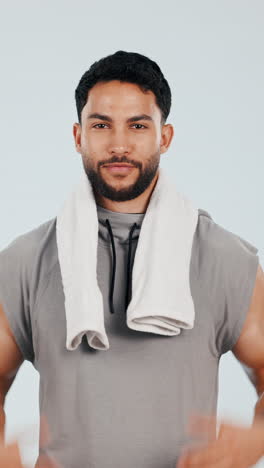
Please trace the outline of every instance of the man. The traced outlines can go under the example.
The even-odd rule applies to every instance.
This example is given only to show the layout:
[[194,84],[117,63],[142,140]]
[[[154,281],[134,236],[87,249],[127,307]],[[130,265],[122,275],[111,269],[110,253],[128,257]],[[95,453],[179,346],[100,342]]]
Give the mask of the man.
[[[173,126],[165,123],[170,110],[171,100],[170,88],[157,64],[143,55],[119,51],[94,63],[81,79],[75,93],[79,121],[73,127],[76,150],[81,154],[84,170],[93,189],[98,218],[97,279],[103,296],[105,325],[111,345],[108,351],[93,350],[84,338],[77,349],[70,352],[65,347],[65,314],[63,289],[56,240],[56,219],[49,220],[32,231],[19,237],[0,253],[0,292],[1,314],[0,354],[1,396],[1,430],[3,434],[5,397],[23,360],[29,359],[40,373],[40,409],[46,418],[49,429],[49,439],[41,449],[38,465],[54,461],[64,468],[135,468],[211,467],[224,468],[246,468],[257,462],[264,453],[264,422],[261,415],[264,405],[261,397],[264,387],[264,275],[253,245],[218,225],[206,211],[199,209],[199,217],[193,241],[190,269],[190,285],[195,308],[195,324],[191,330],[182,330],[179,336],[167,337],[130,330],[126,325],[126,309],[132,294],[127,264],[129,246],[133,264],[142,223],[158,179],[160,156],[168,150],[173,136]],[[230,350],[245,365],[260,398],[256,407],[254,422],[250,428],[227,423],[221,424],[218,436],[214,417],[216,412],[219,357]],[[16,445],[9,447],[2,445],[0,453],[0,466],[21,466]],[[202,413],[185,432],[192,410]]]

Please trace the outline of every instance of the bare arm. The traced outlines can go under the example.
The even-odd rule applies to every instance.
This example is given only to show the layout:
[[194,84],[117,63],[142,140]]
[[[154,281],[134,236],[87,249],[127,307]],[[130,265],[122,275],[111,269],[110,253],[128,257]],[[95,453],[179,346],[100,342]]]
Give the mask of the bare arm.
[[4,407],[5,399],[6,395],[12,384],[19,368],[23,362],[24,359],[16,343],[13,335],[10,329],[8,322],[4,313],[3,307],[0,302],[0,442],[4,442],[5,416]]
[[255,406],[254,420],[253,422],[260,418],[264,419],[264,274],[260,264],[259,266],[257,274],[255,287],[253,293],[251,304],[249,309],[246,321],[240,336],[235,346],[232,351],[236,357],[242,364],[249,378],[255,387],[257,394],[259,398]]
[[[4,404],[6,396],[15,378],[19,368],[24,360],[23,356],[15,341],[15,339],[12,333],[5,315],[3,307],[0,302],[0,468],[23,468],[24,466],[21,458],[19,446],[17,442],[7,445],[4,442],[5,420]],[[63,468],[45,453],[39,455],[36,466],[39,468]],[[45,446],[48,440],[48,430],[47,425],[44,427],[45,433],[42,442],[42,446]],[[40,431],[43,431],[43,423],[41,422],[40,427]]]

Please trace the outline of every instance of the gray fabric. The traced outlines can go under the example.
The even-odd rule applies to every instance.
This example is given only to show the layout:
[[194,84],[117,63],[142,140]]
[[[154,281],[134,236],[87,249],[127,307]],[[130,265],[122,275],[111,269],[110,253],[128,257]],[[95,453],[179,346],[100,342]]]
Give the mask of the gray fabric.
[[[233,348],[241,332],[252,295],[259,260],[256,247],[215,223],[206,211],[201,210],[192,248],[190,275],[191,291],[195,307],[195,322],[193,330],[183,330],[179,336],[169,337],[131,330],[126,326],[124,305],[127,255],[129,230],[134,222],[142,223],[145,214],[132,214],[114,213],[97,206],[99,219],[98,264],[98,282],[104,298],[104,313],[106,330],[111,348],[105,352],[92,349],[84,338],[77,351],[68,351],[65,346],[66,334],[64,299],[56,242],[56,218],[51,219],[35,229],[18,237],[0,252],[0,299],[17,342],[25,358],[31,361],[40,374],[40,411],[46,415],[51,433],[51,440],[46,450],[60,462],[64,468],[174,468],[181,449],[190,440],[184,432],[191,410],[217,414],[218,370],[220,356]],[[115,314],[110,314],[108,297],[112,267],[112,252],[105,221],[106,217],[111,221],[117,253],[117,265],[114,294]],[[134,232],[132,260],[136,253],[138,231]]]

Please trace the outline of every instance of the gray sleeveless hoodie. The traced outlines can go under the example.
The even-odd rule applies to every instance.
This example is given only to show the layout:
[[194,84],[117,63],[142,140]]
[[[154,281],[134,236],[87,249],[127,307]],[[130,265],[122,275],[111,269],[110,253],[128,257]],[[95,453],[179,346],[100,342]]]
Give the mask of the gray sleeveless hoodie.
[[257,248],[245,240],[217,224],[206,211],[200,209],[197,227],[193,241],[190,271],[190,285],[195,308],[195,324],[192,330],[182,330],[179,336],[169,337],[131,330],[127,327],[125,319],[126,307],[131,297],[131,278],[136,247],[144,214],[115,213],[97,206],[99,220],[97,278],[103,296],[105,326],[110,345],[110,350],[101,351],[90,348],[85,338],[75,351],[66,350],[66,328],[63,290],[56,241],[56,218],[47,221],[31,231],[19,236],[0,252],[0,299],[17,343],[26,359],[32,362],[40,375],[39,405],[48,420],[51,436],[49,444],[43,450],[53,457],[65,468],[175,468],[181,449],[187,444],[197,442],[184,432],[190,415],[193,411],[216,415],[217,403],[219,358],[234,346],[242,330],[253,291],[258,264]]

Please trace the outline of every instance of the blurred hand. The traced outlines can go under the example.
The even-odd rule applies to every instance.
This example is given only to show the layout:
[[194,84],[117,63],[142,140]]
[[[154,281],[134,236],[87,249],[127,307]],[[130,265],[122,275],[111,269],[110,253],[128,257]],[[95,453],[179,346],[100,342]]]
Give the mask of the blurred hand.
[[197,448],[184,450],[184,454],[178,458],[177,468],[248,468],[254,466],[261,458],[264,454],[264,421],[259,421],[248,427],[237,425],[226,421],[221,423],[219,430],[218,437],[216,437],[216,418],[199,415],[191,417],[188,433],[203,435],[207,435],[209,442]]
[[46,455],[40,455],[35,466],[35,468],[62,468],[60,464],[59,466],[58,463],[50,457],[49,457]]
[[0,468],[23,468],[23,466],[21,460],[19,448],[17,442],[10,444],[7,445],[3,444],[0,445]]
[[[19,445],[17,441],[9,444],[0,443],[0,468],[25,468],[22,462],[21,456],[20,454]],[[62,468],[55,460],[48,456],[44,454],[40,454],[36,463],[35,468]],[[49,435],[48,426],[45,417],[41,415],[40,422],[40,448],[44,448],[49,440]]]
[[40,436],[39,441],[40,453],[36,463],[35,468],[62,468],[55,460],[46,454],[45,453],[41,453],[41,449],[45,448],[45,447],[48,443],[50,440],[50,434],[48,426],[47,421],[44,415],[41,415],[40,420]]

